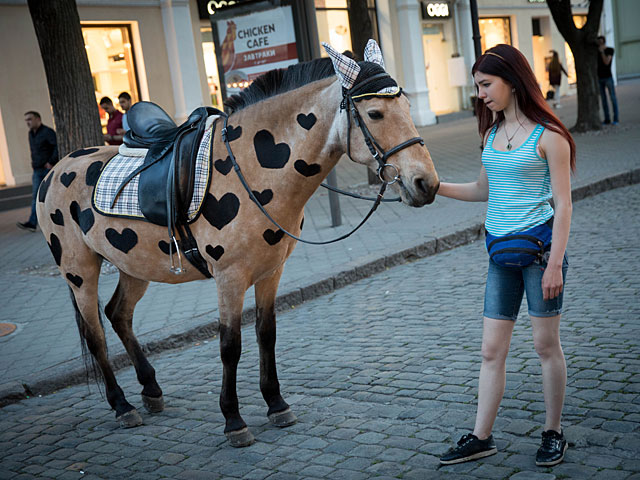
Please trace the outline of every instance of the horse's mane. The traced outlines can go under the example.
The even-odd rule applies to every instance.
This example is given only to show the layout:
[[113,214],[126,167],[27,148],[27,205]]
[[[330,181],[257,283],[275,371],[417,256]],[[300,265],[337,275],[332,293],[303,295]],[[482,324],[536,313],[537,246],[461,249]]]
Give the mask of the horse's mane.
[[[330,58],[321,58],[293,65],[285,69],[278,69],[269,71],[255,79],[249,87],[230,97],[225,102],[225,110],[229,113],[236,112],[273,96],[299,88],[312,82],[327,78],[335,74]],[[382,67],[374,63],[362,61],[358,63],[361,69],[355,83],[357,83],[375,74],[385,72]],[[390,78],[371,82],[364,93],[374,93],[382,88],[398,84]]]

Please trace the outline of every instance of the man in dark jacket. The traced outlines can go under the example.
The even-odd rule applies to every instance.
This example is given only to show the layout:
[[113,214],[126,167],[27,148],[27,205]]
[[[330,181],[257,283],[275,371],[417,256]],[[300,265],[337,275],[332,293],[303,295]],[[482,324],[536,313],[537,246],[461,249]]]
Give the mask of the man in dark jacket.
[[55,131],[49,127],[42,124],[40,113],[33,111],[29,111],[25,113],[25,121],[30,130],[28,135],[31,154],[31,162],[33,170],[32,183],[32,205],[30,219],[26,223],[18,222],[17,226],[22,229],[34,232],[37,226],[36,206],[38,187],[49,171],[58,161],[58,151]]

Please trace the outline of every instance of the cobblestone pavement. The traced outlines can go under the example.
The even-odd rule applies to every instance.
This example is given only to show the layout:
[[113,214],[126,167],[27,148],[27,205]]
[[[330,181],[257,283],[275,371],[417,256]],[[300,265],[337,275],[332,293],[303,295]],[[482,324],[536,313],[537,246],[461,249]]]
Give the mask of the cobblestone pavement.
[[[69,383],[69,373],[82,369],[78,336],[66,283],[59,275],[42,235],[20,231],[15,226],[16,221],[24,221],[28,208],[0,213],[0,321],[17,324],[17,331],[6,337],[0,337],[0,405],[5,397],[25,394],[24,385],[39,394]],[[327,246],[299,244],[287,263],[279,290],[282,305],[295,305],[393,265],[468,241],[477,235],[487,205],[462,203],[439,197],[433,205],[416,210],[399,204],[383,204],[363,228],[344,241]],[[181,285],[152,284],[136,309],[134,328],[141,342],[150,348],[163,349],[215,331],[215,321],[218,315],[214,281],[199,281]],[[574,136],[578,146],[578,171],[572,179],[574,189],[597,185],[601,189],[611,188],[610,177],[626,178],[625,183],[640,182],[640,78],[619,84],[617,91],[620,104],[622,124],[599,132]],[[480,167],[476,119],[469,117],[457,121],[420,129],[442,180],[462,182],[475,180]],[[362,219],[370,207],[369,203],[342,198],[343,226],[331,229],[327,195],[321,188],[307,205],[304,238],[325,240],[346,233]],[[343,187],[361,184],[366,177],[364,167],[342,159],[337,168],[338,184]],[[107,270],[101,278],[100,295],[103,302],[107,302],[117,283],[117,274]],[[563,108],[556,111],[568,126],[575,122],[576,96],[562,99]],[[110,327],[106,336],[112,356],[122,355],[123,348]],[[245,307],[253,307],[253,291],[249,290]]]
[[[156,355],[151,359],[165,393],[167,410],[155,415],[143,413],[145,426],[121,431],[95,386],[74,386],[41,398],[31,398],[0,409],[0,478],[110,479],[115,478],[156,479],[361,479],[372,478],[433,479],[640,479],[640,286],[639,243],[640,185],[611,190],[575,204],[569,252],[570,263],[561,333],[568,366],[568,384],[563,426],[570,445],[564,463],[551,469],[535,467],[534,459],[544,418],[539,365],[526,312],[518,318],[507,366],[507,389],[494,430],[499,453],[480,461],[440,468],[437,459],[459,435],[473,427],[479,359],[483,284],[486,273],[486,255],[481,241],[384,271],[279,315],[277,356],[283,393],[300,419],[296,425],[282,430],[269,426],[258,385],[257,347],[252,327],[245,328],[238,387],[242,413],[258,442],[242,450],[228,447],[223,434],[223,418],[217,405],[222,371],[215,337],[192,346]],[[132,403],[141,408],[134,371],[129,367],[119,372],[120,383]]]

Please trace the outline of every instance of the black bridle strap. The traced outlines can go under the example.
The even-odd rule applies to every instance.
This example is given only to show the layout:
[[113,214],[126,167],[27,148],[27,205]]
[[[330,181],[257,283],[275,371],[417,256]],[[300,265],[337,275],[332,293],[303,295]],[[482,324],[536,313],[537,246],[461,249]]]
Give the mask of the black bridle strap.
[[351,235],[363,225],[379,206],[381,202],[388,183],[383,181],[377,197],[371,209],[361,222],[350,232],[339,237],[328,241],[313,241],[305,240],[290,233],[276,222],[257,199],[254,194],[243,175],[230,146],[227,136],[228,115],[224,114],[224,123],[222,131],[222,139],[225,144],[227,151],[237,175],[252,201],[256,204],[261,211],[274,225],[288,236],[298,241],[309,244],[318,245],[323,245],[333,243],[345,239]]
[[[342,190],[336,187],[333,187],[325,183],[321,183],[321,186],[331,191],[347,196],[357,199],[365,200],[370,201],[376,201],[377,198],[361,196],[361,195],[355,193]],[[383,199],[380,201],[384,203],[395,202],[400,202],[402,201],[401,197],[396,197],[389,199]]]

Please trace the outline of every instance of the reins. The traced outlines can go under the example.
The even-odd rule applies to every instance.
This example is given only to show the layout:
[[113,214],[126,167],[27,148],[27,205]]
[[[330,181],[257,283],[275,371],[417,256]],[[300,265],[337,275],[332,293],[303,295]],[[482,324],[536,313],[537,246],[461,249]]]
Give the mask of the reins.
[[[369,218],[383,201],[393,202],[402,200],[399,198],[383,200],[383,196],[387,186],[394,183],[400,179],[398,169],[392,164],[386,162],[389,157],[405,148],[418,143],[424,146],[424,140],[420,137],[414,137],[386,151],[379,145],[371,134],[355,105],[354,96],[367,84],[381,77],[388,77],[388,73],[379,73],[361,82],[348,90],[343,88],[343,98],[340,105],[340,110],[346,109],[348,121],[347,142],[347,156],[352,160],[350,153],[351,133],[351,117],[362,132],[367,146],[370,152],[379,165],[377,171],[378,176],[382,182],[380,189],[376,198],[365,197],[338,189],[325,184],[321,184],[324,188],[355,198],[373,201],[374,203],[370,210],[360,223],[351,232],[327,241],[312,241],[303,239],[294,235],[286,230],[276,221],[271,216],[255,196],[251,188],[244,177],[233,153],[227,136],[228,114],[223,114],[224,122],[222,130],[222,139],[225,144],[228,154],[237,175],[252,201],[256,204],[262,213],[279,229],[288,236],[300,242],[316,245],[327,245],[345,239],[357,231]],[[384,168],[392,168],[396,171],[391,182],[384,178]]]

